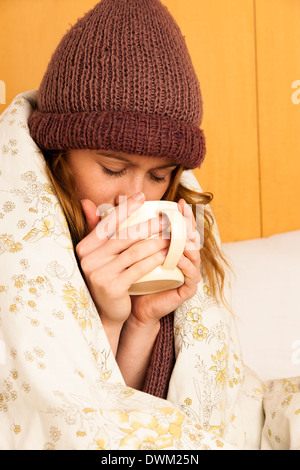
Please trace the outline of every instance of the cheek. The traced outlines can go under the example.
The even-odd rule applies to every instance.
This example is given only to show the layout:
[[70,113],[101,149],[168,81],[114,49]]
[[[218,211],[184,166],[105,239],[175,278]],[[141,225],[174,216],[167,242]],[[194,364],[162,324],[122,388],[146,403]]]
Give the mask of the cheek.
[[151,182],[147,187],[145,191],[145,194],[146,200],[160,200],[163,196],[167,190],[169,186],[169,183],[160,184],[153,182]]
[[79,200],[85,199],[89,199],[93,201],[97,206],[104,203],[113,203],[117,188],[117,185],[113,184],[112,181],[108,180],[96,171],[92,173],[90,172],[88,177],[82,176],[76,178],[75,183],[76,192]]

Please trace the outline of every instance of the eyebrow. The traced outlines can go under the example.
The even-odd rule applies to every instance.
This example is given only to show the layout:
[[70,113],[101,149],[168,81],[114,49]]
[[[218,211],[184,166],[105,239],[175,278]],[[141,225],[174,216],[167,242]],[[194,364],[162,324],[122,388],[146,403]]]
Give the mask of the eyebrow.
[[[100,152],[97,152],[98,155],[109,158],[113,158],[131,164],[135,166],[137,166],[136,164],[125,158],[120,156],[114,155],[106,155]],[[177,165],[173,163],[169,164],[166,164],[152,169],[161,169],[174,167],[175,169],[177,166]]]

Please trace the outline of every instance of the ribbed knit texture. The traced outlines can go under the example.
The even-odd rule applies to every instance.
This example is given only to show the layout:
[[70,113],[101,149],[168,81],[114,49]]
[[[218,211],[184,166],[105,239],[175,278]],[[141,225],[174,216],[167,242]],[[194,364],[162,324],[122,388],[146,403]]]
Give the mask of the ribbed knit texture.
[[145,392],[164,399],[167,397],[168,388],[171,375],[175,361],[174,336],[173,327],[173,313],[161,318],[160,325],[161,323],[160,329],[153,351],[151,359],[144,384],[143,391]]
[[177,25],[166,8],[157,0],[102,0],[70,29],[61,41],[53,55],[39,89],[38,109],[29,118],[29,126],[32,137],[43,150],[85,148],[121,151],[132,154],[167,157],[177,164],[181,163],[187,168],[199,167],[205,155],[205,141],[203,133],[199,128],[202,121],[202,99],[198,81],[184,39]]

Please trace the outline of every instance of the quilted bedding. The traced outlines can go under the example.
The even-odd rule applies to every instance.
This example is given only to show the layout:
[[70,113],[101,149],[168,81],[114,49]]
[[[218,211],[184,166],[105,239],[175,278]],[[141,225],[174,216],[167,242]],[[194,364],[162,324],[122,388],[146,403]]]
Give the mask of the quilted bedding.
[[[195,296],[177,309],[174,318],[176,361],[166,401],[127,387],[112,353],[98,314],[77,265],[66,221],[45,172],[43,156],[29,134],[27,122],[36,100],[36,90],[18,95],[0,117],[0,449],[69,449],[130,450],[153,449],[157,450],[248,449],[300,449],[300,377],[263,383],[243,362],[234,317],[225,307],[218,305],[211,295],[209,285],[202,278]],[[195,188],[198,184],[191,172],[184,172],[183,181]]]

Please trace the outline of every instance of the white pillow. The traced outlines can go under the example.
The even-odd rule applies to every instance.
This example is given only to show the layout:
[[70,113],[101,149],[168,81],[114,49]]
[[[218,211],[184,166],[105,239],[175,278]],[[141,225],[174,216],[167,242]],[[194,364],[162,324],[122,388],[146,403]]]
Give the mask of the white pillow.
[[237,323],[245,363],[257,373],[262,380],[300,376],[300,230],[271,236],[266,238],[224,244],[223,247],[232,265],[235,275],[232,279],[232,303],[234,311],[237,316]]

